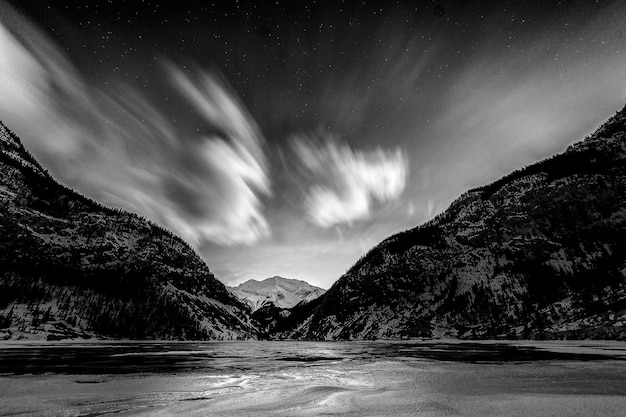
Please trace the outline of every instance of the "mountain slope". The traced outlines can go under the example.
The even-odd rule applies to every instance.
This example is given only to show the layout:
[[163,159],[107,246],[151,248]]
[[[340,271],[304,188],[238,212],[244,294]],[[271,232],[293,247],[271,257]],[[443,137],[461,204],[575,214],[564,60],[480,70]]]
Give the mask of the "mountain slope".
[[0,123],[0,338],[24,338],[103,337],[145,339],[224,339],[251,338],[255,335],[245,308],[213,275],[189,245],[171,233],[133,214],[105,207],[55,182],[24,147],[16,136]]
[[229,287],[230,291],[242,301],[249,305],[253,312],[266,306],[272,305],[280,309],[289,309],[302,302],[308,302],[324,294],[325,290],[310,284],[304,281],[291,279],[275,276],[261,281],[253,280],[249,280],[235,287]]
[[456,336],[470,338],[516,337],[521,338],[626,338],[626,106],[587,139],[568,148],[564,153],[513,173],[489,185],[466,192],[439,216],[423,225],[388,238],[370,251],[329,289],[318,308],[291,336],[315,339],[381,338]]

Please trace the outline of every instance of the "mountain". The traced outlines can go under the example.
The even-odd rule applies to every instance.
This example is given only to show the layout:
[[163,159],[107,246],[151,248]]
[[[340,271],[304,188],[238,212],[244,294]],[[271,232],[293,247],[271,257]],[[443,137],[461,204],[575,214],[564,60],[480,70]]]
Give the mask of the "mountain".
[[261,281],[253,280],[249,280],[235,287],[229,287],[230,291],[243,302],[250,306],[253,312],[271,304],[280,309],[288,309],[293,307],[300,303],[306,303],[321,296],[326,291],[304,281],[284,278],[279,276],[275,276]]
[[189,245],[170,232],[131,213],[105,207],[57,183],[24,147],[16,135],[0,123],[0,338],[42,338],[93,337],[147,339],[248,339],[256,336],[245,306],[227,291]]
[[626,339],[626,106],[588,138],[571,146],[563,153],[517,171],[491,184],[466,192],[443,213],[425,224],[390,237],[372,249],[329,289],[316,309],[289,336],[310,339],[354,339],[429,337],[494,338],[599,338]]

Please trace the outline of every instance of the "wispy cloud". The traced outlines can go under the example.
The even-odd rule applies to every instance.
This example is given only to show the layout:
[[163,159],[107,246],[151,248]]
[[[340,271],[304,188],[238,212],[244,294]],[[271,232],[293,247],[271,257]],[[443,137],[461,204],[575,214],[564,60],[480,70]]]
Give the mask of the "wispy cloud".
[[[172,64],[163,64],[162,84],[173,83],[180,99],[180,107],[170,114],[155,108],[141,91],[126,85],[119,85],[105,92],[89,84],[69,62],[58,48],[25,19],[7,7],[3,7],[3,14],[12,18],[0,22],[0,118],[15,130],[60,180],[106,203],[135,211],[172,229],[197,246],[209,241],[225,245],[249,244],[270,235],[270,229],[263,213],[262,196],[272,193],[262,136],[256,124],[234,94],[217,75],[199,69],[190,75]],[[182,129],[175,120],[180,114],[194,114],[185,124],[202,125],[203,129]]]
[[[617,2],[596,16],[589,15],[584,25],[576,25],[571,32],[561,33],[555,21],[554,27],[546,28],[546,35],[535,36],[514,48],[486,49],[474,55],[448,79],[446,88],[433,102],[433,107],[446,109],[434,115],[426,138],[436,144],[429,153],[425,149],[417,156],[420,167],[429,166],[433,181],[426,187],[416,190],[417,195],[427,195],[434,200],[438,208],[445,208],[454,197],[466,189],[487,183],[517,168],[533,163],[563,150],[566,146],[590,133],[607,117],[622,106],[626,97],[626,56],[623,52],[624,34],[621,29],[626,8],[622,2]],[[442,170],[430,161],[447,168]]]
[[348,145],[329,138],[322,146],[315,146],[313,138],[299,137],[294,142],[294,149],[300,161],[311,175],[312,184],[306,194],[306,207],[311,220],[316,224],[324,228],[342,224],[350,224],[357,220],[368,218],[371,214],[374,202],[384,203],[397,199],[404,189],[408,171],[407,157],[401,149],[385,150],[379,147],[367,151],[351,149]]
[[[242,243],[250,244],[270,234],[269,226],[262,212],[261,194],[270,195],[270,185],[260,131],[241,103],[214,78],[203,72],[196,83],[179,69],[170,65],[169,72],[181,91],[208,125],[217,130],[213,135],[203,137],[199,148],[192,158],[200,158],[197,170],[189,170],[190,166],[186,163],[183,175],[168,178],[166,188],[169,198],[180,203],[182,212],[188,214],[184,220],[198,216],[206,221],[192,225],[200,236],[223,244]],[[199,206],[189,204],[194,198],[188,198],[187,193],[199,198]],[[193,234],[195,230],[188,230],[186,234]],[[197,172],[204,173],[199,177],[195,176]],[[207,212],[213,215],[206,220]]]

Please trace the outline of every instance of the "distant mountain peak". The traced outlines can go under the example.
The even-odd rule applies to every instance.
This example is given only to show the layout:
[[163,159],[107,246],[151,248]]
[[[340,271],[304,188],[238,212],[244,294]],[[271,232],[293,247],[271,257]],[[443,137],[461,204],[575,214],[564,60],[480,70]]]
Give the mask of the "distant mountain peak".
[[228,287],[230,291],[242,301],[251,307],[252,311],[255,311],[270,304],[283,309],[291,308],[302,302],[308,302],[324,294],[326,291],[301,280],[290,279],[279,276],[274,276],[260,281],[252,279],[240,284],[236,287]]

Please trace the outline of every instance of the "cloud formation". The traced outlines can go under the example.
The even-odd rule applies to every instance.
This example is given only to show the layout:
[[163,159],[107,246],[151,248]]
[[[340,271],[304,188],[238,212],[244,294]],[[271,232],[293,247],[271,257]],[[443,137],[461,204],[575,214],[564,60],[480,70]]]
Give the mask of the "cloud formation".
[[[32,25],[8,7],[2,7],[2,13],[12,18],[0,22],[0,118],[21,136],[26,144],[61,181],[105,203],[132,210],[170,228],[195,245],[208,241],[224,245],[250,244],[270,235],[270,228],[264,216],[261,197],[272,194],[261,132],[242,104],[219,77],[199,69],[191,75],[172,64],[165,64],[161,82],[173,85],[180,104],[173,115],[159,110],[137,89],[126,85],[117,85],[114,90],[103,91],[87,82],[65,57],[58,47]],[[193,113],[184,124],[204,129],[180,128],[175,119]]]
[[[262,136],[254,121],[232,94],[225,89],[216,78],[203,72],[196,83],[179,69],[170,65],[169,72],[181,91],[208,125],[217,132],[209,136],[204,136],[192,155],[184,155],[191,160],[183,161],[184,170],[180,174],[166,179],[166,194],[169,199],[182,203],[178,210],[187,214],[183,220],[199,218],[200,222],[192,224],[194,228],[186,231],[185,236],[196,234],[195,239],[204,238],[223,244],[243,243],[250,244],[270,234],[270,228],[263,214],[260,196],[271,194],[265,156],[262,147]],[[189,170],[195,165],[197,169]]]
[[370,151],[352,150],[348,145],[329,140],[319,148],[303,138],[295,139],[294,149],[300,161],[312,176],[314,183],[306,192],[306,206],[310,219],[319,226],[326,228],[341,224],[351,224],[357,220],[369,218],[374,202],[385,203],[396,199],[403,193],[408,173],[408,164],[406,156],[401,149],[385,150],[379,147]]

